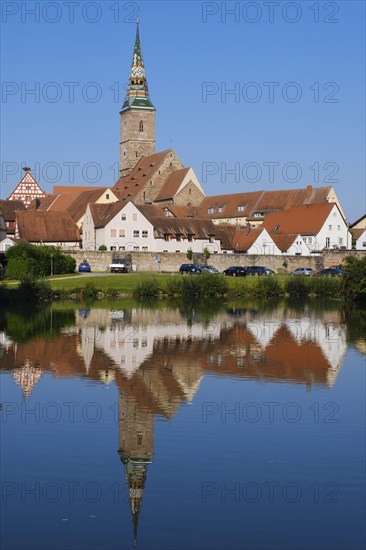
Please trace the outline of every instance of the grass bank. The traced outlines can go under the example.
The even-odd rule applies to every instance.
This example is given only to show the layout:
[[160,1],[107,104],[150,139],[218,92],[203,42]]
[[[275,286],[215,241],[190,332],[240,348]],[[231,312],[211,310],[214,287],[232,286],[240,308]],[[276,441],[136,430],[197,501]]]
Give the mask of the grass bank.
[[239,297],[248,298],[271,298],[287,296],[294,297],[309,296],[330,297],[339,298],[341,291],[341,279],[337,277],[327,277],[323,276],[309,277],[278,275],[267,277],[241,277],[237,278],[207,273],[199,275],[181,275],[150,272],[143,273],[132,273],[120,275],[104,275],[74,279],[55,280],[50,282],[52,290],[62,298],[73,298],[77,297],[90,298],[112,298],[120,296],[139,298],[143,299],[155,297],[186,298],[210,298],[221,297],[227,300]]

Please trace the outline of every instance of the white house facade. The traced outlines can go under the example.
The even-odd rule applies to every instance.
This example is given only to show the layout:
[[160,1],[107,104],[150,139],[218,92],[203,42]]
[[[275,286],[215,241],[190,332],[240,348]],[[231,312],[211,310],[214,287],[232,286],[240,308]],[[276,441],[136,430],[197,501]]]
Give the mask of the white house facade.
[[115,203],[111,205],[88,205],[83,226],[83,248],[87,250],[98,250],[101,245],[106,246],[107,250],[116,251],[145,252],[186,252],[190,249],[194,252],[201,252],[207,247],[211,253],[220,252],[220,240],[214,238],[214,226],[210,220],[184,219],[152,216],[149,220],[132,201],[127,203]]

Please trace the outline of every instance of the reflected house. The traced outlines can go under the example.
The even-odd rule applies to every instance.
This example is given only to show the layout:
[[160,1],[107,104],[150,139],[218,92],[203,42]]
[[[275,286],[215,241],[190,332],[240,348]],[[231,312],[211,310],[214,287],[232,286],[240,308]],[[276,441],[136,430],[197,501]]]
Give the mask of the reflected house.
[[63,329],[56,339],[13,344],[3,335],[0,368],[11,371],[16,382],[22,389],[25,397],[29,398],[33,389],[45,372],[50,372],[56,377],[83,376],[102,384],[115,383],[119,391],[118,425],[119,435],[118,453],[124,466],[132,517],[135,542],[149,465],[153,461],[154,445],[154,420],[156,416],[169,419],[175,415],[182,404],[192,402],[205,373],[238,378],[259,382],[303,384],[308,390],[315,386],[332,387],[343,362],[346,350],[346,329],[339,312],[325,313],[322,318],[302,315],[290,310],[277,310],[263,314],[248,310],[235,317],[220,312],[209,324],[198,321],[192,322],[178,309],[151,311],[136,308],[118,318],[108,310],[92,309],[86,320],[75,310],[75,325]]

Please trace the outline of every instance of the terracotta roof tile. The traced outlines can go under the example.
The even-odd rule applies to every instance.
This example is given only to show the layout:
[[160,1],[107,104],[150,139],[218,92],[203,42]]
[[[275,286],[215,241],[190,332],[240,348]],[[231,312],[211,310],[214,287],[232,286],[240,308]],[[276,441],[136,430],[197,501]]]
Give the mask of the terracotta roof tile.
[[[258,201],[264,192],[264,191],[232,194],[212,196],[205,197],[199,205],[199,217],[216,218],[245,217],[251,214],[252,211]],[[208,209],[213,209],[214,211],[210,214]],[[246,207],[239,211],[238,207]]]
[[19,233],[19,237],[30,242],[74,242],[80,240],[80,233],[75,223],[67,212],[54,212],[32,211],[16,211],[16,217],[17,225]]
[[5,222],[14,222],[15,220],[15,211],[18,210],[25,210],[26,208],[23,202],[22,201],[14,200],[0,200],[0,208],[2,212]]
[[174,218],[163,216],[165,217],[153,218],[148,219],[154,227],[154,231],[155,237],[164,237],[164,235],[181,235],[184,237],[188,237],[188,235],[194,235],[196,239],[205,239],[214,236],[216,232],[216,227],[211,220],[184,218]]
[[297,233],[303,235],[311,235],[316,234],[320,231],[332,209],[336,206],[335,203],[321,203],[317,204],[311,204],[294,206],[290,209],[286,211],[269,213],[264,219],[263,226],[271,234],[275,232],[279,234],[282,233]]
[[292,245],[298,237],[300,233],[286,234],[279,234],[275,232],[271,232],[270,235],[274,242],[281,252],[286,252]]
[[133,200],[143,187],[153,176],[157,171],[167,156],[173,150],[169,149],[155,154],[142,157],[134,167],[130,174],[119,179],[111,189],[118,196],[119,200]]
[[[85,214],[88,203],[95,203],[107,188],[97,188],[89,191],[85,191],[76,195],[73,201],[67,207],[67,211],[76,223]],[[65,204],[66,204],[67,199],[63,199]]]
[[191,168],[184,168],[182,169],[176,170],[171,173],[164,184],[155,200],[157,201],[164,200],[172,199],[178,191],[190,169]]
[[81,193],[85,191],[94,191],[98,189],[103,189],[106,187],[100,186],[77,186],[70,185],[66,186],[54,186],[53,191],[53,195],[64,194],[76,194]]

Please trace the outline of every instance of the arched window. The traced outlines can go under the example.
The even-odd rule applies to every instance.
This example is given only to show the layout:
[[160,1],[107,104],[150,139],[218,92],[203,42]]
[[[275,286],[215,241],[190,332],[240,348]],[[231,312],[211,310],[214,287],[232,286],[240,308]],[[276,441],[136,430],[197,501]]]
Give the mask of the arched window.
[[143,121],[140,121],[139,126],[139,131],[142,132],[144,131],[144,126]]

